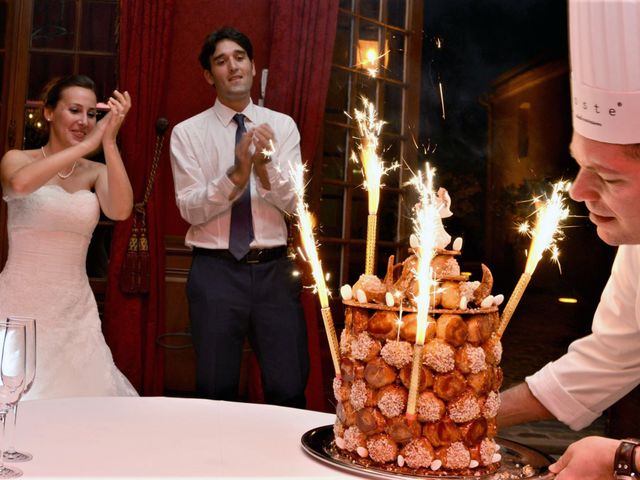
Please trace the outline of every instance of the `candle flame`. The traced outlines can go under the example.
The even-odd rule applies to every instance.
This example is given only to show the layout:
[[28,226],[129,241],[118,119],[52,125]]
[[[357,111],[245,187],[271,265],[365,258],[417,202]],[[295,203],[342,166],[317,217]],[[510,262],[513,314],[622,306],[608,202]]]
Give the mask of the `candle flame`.
[[379,203],[381,183],[382,176],[389,171],[399,167],[399,163],[395,162],[386,169],[378,153],[379,141],[379,137],[384,121],[378,120],[375,106],[367,98],[362,97],[364,109],[362,110],[355,109],[355,119],[357,123],[360,135],[361,143],[359,146],[360,156],[352,151],[352,161],[358,163],[358,157],[363,168],[364,180],[364,186],[368,193],[368,208],[369,214],[373,215],[377,214]]
[[317,246],[313,230],[314,220],[304,200],[304,175],[305,169],[303,165],[291,166],[291,173],[294,187],[294,191],[297,198],[296,211],[301,242],[303,248],[302,257],[310,264],[313,278],[315,283],[314,287],[318,295],[321,307],[326,309],[329,305],[328,298],[330,298],[318,253]]
[[545,251],[550,251],[552,260],[557,262],[560,253],[557,242],[562,239],[562,232],[560,228],[561,222],[569,216],[569,210],[565,203],[565,193],[569,191],[571,183],[567,181],[559,181],[553,185],[551,197],[547,200],[541,197],[539,197],[533,200],[537,207],[535,214],[536,215],[535,224],[532,230],[528,228],[519,227],[519,231],[523,231],[531,236],[531,243],[528,254],[524,273],[533,274],[538,263],[541,259]]

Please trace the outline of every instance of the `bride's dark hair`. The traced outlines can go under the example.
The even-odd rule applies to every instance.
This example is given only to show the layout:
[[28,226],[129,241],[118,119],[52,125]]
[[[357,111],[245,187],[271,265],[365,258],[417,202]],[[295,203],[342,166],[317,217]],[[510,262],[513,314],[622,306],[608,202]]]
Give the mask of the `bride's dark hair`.
[[86,75],[70,75],[69,76],[54,78],[44,87],[42,98],[45,108],[49,108],[54,109],[59,101],[64,90],[75,86],[89,89],[96,93],[96,87],[94,81]]

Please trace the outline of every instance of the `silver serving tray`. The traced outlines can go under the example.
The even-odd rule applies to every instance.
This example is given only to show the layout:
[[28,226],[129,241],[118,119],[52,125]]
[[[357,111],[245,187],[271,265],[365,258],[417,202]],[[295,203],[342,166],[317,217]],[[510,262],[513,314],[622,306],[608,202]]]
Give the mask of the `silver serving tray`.
[[[445,479],[503,480],[527,478],[527,479],[550,480],[554,478],[554,474],[548,471],[548,466],[553,463],[553,459],[538,451],[509,440],[499,438],[495,439],[501,448],[499,452],[502,456],[501,465],[496,472],[484,475],[464,476],[418,475],[390,472],[380,468],[363,466],[352,462],[348,457],[340,455],[335,448],[333,441],[334,437],[332,424],[315,428],[305,433],[301,439],[302,447],[306,453],[320,461],[353,474],[366,475],[370,477],[392,479],[415,479],[419,480],[430,479]],[[530,465],[535,471],[534,475],[526,476],[521,469],[526,465]]]

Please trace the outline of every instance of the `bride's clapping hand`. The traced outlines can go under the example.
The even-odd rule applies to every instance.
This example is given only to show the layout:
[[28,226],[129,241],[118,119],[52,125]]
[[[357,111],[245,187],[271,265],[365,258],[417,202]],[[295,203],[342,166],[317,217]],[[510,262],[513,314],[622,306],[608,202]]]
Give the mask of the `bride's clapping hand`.
[[109,112],[103,117],[87,135],[82,142],[88,147],[89,152],[94,152],[104,141],[115,143],[118,132],[131,106],[131,100],[128,92],[122,93],[116,90],[113,95],[108,101]]
[[107,114],[98,124],[105,122],[105,127],[103,141],[115,141],[119,130],[125,118],[131,107],[131,99],[129,93],[126,91],[122,93],[117,90],[115,90],[107,103],[110,109],[110,110]]
[[84,138],[81,143],[85,148],[87,152],[86,155],[96,151],[100,146],[102,142],[105,131],[106,123],[103,123],[106,117],[96,123],[94,127],[88,132]]

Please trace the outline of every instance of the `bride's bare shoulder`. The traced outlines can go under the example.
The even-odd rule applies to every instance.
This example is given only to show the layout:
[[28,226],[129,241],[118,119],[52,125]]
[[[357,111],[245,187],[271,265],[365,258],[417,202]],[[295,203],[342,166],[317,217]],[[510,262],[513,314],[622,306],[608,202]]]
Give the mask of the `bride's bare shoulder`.
[[10,161],[20,161],[18,160],[27,161],[31,161],[35,160],[40,153],[40,149],[28,150],[23,150],[13,149],[6,152],[3,156],[1,162]]
[[0,168],[3,174],[5,174],[30,163],[37,159],[40,151],[38,149],[34,150],[21,150],[13,149],[15,150],[10,150],[5,153],[0,161]]

